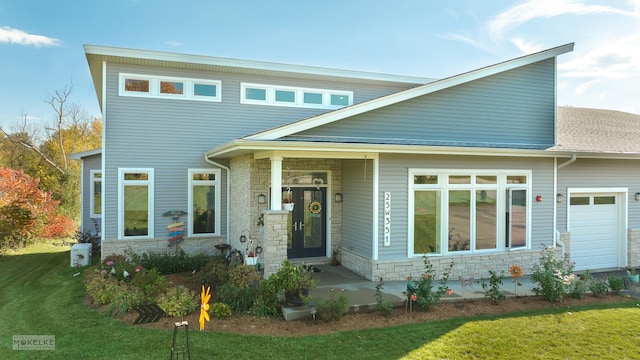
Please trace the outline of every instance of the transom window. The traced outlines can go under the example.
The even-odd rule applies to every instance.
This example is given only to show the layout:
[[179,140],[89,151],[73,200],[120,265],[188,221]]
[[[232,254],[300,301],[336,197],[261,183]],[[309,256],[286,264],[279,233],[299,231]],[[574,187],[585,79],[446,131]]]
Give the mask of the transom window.
[[162,76],[121,73],[119,83],[119,96],[128,96],[190,100],[220,102],[221,100],[221,81],[215,80],[187,78],[178,78]]
[[189,184],[188,215],[189,221],[188,232],[189,236],[219,235],[220,231],[220,187],[219,182],[220,174],[220,170],[212,169],[189,169],[188,173],[189,177]]
[[281,86],[273,85],[241,83],[241,103],[246,104],[251,104],[281,106],[286,106],[335,109],[351,105],[353,104],[353,91],[344,91]]
[[528,201],[530,189],[531,171],[516,171],[498,172],[489,170],[475,171],[411,169],[409,175],[410,183],[410,242],[409,255],[430,254],[440,255],[514,250],[530,248],[529,233],[530,211]]
[[153,206],[154,184],[154,169],[142,169],[120,168],[118,171],[118,238],[153,238],[154,228]]

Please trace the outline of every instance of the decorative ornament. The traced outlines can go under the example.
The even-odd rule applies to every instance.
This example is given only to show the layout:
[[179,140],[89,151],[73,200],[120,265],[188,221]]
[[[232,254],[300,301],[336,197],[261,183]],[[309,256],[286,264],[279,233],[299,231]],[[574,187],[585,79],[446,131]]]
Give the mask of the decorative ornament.
[[205,320],[210,322],[210,317],[208,311],[210,306],[209,301],[211,297],[210,291],[210,287],[207,287],[206,292],[204,286],[202,286],[201,295],[201,301],[199,321],[199,329],[202,331],[205,327]]
[[522,276],[523,271],[520,265],[514,264],[516,265],[512,265],[509,269],[509,272],[512,277],[516,279]]
[[316,188],[318,191],[323,184],[324,184],[324,180],[321,178],[313,178],[313,184]]
[[319,214],[322,210],[322,206],[319,202],[315,201],[309,204],[309,211],[314,214]]

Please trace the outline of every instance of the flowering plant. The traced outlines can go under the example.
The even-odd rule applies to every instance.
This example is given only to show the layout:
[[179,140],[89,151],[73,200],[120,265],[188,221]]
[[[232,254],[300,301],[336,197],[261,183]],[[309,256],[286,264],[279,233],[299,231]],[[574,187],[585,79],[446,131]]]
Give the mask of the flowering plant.
[[418,278],[407,277],[407,295],[412,304],[415,303],[418,308],[422,310],[430,310],[438,304],[442,296],[450,290],[447,285],[448,278],[454,265],[454,262],[449,263],[443,272],[441,277],[436,286],[436,271],[426,255],[423,257],[424,269],[424,273]]
[[533,290],[537,295],[541,295],[546,299],[553,302],[561,302],[566,294],[570,292],[573,282],[576,278],[573,272],[574,264],[567,255],[560,259],[556,254],[554,248],[543,247],[540,254],[539,263],[532,267],[532,281],[538,285]]

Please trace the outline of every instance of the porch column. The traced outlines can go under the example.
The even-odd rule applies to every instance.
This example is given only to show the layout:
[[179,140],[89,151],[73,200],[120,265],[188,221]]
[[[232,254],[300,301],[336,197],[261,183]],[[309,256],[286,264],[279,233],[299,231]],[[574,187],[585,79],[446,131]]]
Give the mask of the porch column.
[[282,196],[282,167],[283,157],[279,156],[274,156],[270,158],[271,162],[271,197],[270,195],[271,203],[270,210],[281,210]]

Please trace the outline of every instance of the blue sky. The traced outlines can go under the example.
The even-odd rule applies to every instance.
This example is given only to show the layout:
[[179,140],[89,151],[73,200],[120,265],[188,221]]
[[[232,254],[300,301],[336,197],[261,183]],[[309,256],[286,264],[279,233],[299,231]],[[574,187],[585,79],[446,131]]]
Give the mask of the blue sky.
[[24,0],[16,1],[0,0],[0,125],[9,131],[26,113],[28,124],[50,124],[55,114],[45,101],[57,90],[73,85],[70,101],[98,117],[100,113],[82,46],[88,44],[174,52],[439,78],[447,77],[541,50],[572,42],[576,43],[574,51],[558,58],[558,104],[609,109],[640,113],[640,0],[523,0],[519,1],[339,0],[310,1],[294,0],[253,1],[247,0],[218,0],[168,1],[162,0],[58,1]]

